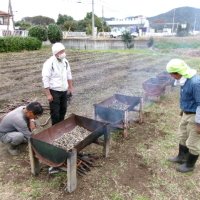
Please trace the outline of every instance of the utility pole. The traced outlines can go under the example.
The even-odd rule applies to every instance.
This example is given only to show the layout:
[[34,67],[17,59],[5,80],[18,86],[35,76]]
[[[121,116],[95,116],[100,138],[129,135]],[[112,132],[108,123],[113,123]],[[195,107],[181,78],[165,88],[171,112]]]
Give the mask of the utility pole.
[[172,33],[174,33],[174,28],[175,16],[175,10],[177,9],[174,9],[173,16],[172,29]]
[[195,13],[195,18],[194,23],[193,34],[195,32],[196,26],[196,15]]
[[[95,36],[95,25],[94,12],[94,0],[92,0],[92,37],[94,40]],[[82,3],[82,1],[80,0],[81,1],[77,1],[77,3]]]
[[10,14],[11,16],[13,28],[13,31],[15,29],[14,22],[14,18],[12,9],[11,0],[9,0],[8,8],[8,12],[9,16],[8,17],[8,21],[7,30],[9,30],[10,20]]
[[94,13],[94,0],[92,0],[92,36],[94,40],[95,36],[95,31],[94,28],[95,30],[95,26]]
[[104,7],[102,3],[102,27],[103,37],[104,35]]

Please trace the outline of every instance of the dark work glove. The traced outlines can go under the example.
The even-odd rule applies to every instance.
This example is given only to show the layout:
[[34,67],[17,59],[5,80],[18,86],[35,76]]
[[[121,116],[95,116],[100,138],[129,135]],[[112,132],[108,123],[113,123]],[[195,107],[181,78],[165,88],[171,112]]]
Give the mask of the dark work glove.
[[67,93],[67,104],[69,105],[71,102],[72,97],[72,93],[70,92],[71,93]]

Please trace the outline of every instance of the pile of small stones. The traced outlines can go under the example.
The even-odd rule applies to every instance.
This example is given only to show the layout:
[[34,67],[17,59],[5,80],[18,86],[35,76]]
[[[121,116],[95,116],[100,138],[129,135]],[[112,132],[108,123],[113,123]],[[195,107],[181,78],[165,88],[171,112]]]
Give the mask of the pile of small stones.
[[52,145],[53,145],[68,151],[69,150],[73,148],[75,146],[80,142],[86,138],[91,132],[84,128],[79,126],[77,126],[71,131],[63,134],[63,135],[57,139],[53,141]]
[[110,104],[106,106],[109,108],[111,108],[119,110],[124,110],[128,109],[130,105],[125,104],[115,99],[116,100],[114,100],[110,103],[108,103]]

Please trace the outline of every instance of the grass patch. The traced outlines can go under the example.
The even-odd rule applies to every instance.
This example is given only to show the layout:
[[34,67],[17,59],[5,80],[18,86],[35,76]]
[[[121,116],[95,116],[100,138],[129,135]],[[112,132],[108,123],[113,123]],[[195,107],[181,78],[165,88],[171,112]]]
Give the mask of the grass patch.
[[60,172],[60,173],[52,175],[52,179],[48,182],[48,187],[54,189],[59,189],[61,185],[65,185],[67,181],[67,173],[65,172]]
[[111,193],[111,200],[124,200],[124,199],[121,195],[117,193],[113,193],[112,195]]
[[34,200],[39,198],[43,196],[43,188],[45,184],[46,186],[45,182],[42,182],[34,178],[32,179],[31,180],[27,182],[27,185],[30,187],[25,187],[24,190],[19,193],[22,198],[25,199],[30,199],[30,198]]
[[154,169],[153,177],[149,185],[150,188],[152,188],[152,195],[151,199],[157,200],[180,199],[190,199],[195,200],[199,199],[200,191],[197,187],[199,185],[199,178],[197,178],[200,173],[198,169],[192,173],[183,174],[176,171],[177,165],[169,162],[167,160],[168,157],[177,155],[178,151],[178,142],[177,138],[176,133],[180,119],[179,112],[179,91],[175,89],[175,91],[165,98],[164,97],[163,102],[153,104],[149,107],[145,108],[145,112],[150,112],[154,119],[157,113],[159,117],[155,124],[155,131],[160,132],[159,136],[156,140],[152,140],[151,146],[147,149],[145,145],[143,144],[138,145],[137,151],[142,155],[144,162],[149,166]]
[[162,49],[166,49],[168,52],[171,49],[179,49],[177,48],[184,49],[190,48],[194,49],[198,49],[200,46],[200,42],[198,37],[169,37],[165,37],[163,38],[157,38],[156,37],[154,46],[157,48]]

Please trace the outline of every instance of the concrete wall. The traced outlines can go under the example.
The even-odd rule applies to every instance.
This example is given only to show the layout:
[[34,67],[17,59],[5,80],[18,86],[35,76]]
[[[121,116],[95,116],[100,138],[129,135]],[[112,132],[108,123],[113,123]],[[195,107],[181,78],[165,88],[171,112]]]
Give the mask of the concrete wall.
[[[65,39],[62,41],[64,45],[68,48],[91,50],[92,49],[100,50],[117,49],[124,49],[126,48],[123,41],[120,39],[100,39],[82,38],[67,38],[69,39]],[[147,48],[147,40],[135,40],[134,43],[135,44],[134,47],[137,48]]]

